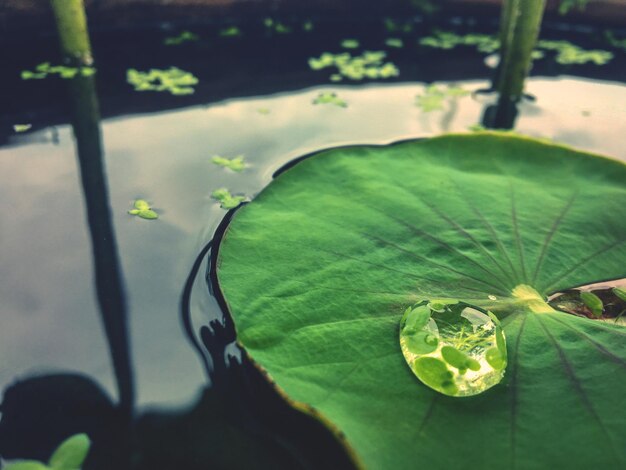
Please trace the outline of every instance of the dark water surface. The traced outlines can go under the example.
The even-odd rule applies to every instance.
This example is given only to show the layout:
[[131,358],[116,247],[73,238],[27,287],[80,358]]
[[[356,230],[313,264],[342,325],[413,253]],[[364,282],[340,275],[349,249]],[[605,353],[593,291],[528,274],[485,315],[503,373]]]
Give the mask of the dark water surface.
[[[387,49],[401,76],[389,83],[327,85],[328,72],[310,72],[306,60],[325,51],[340,52],[339,40],[350,36],[362,39],[368,49],[384,49],[384,37],[398,36],[377,30],[373,34],[348,24],[348,33],[339,28],[296,35],[296,41],[258,31],[258,42],[251,36],[217,39],[213,28],[209,41],[167,48],[159,44],[163,37],[177,33],[153,32],[137,33],[128,49],[119,41],[105,48],[109,32],[95,38],[103,152],[110,208],[127,299],[130,352],[136,391],[136,415],[151,410],[183,409],[198,400],[209,382],[200,360],[183,332],[179,306],[184,283],[200,250],[207,243],[226,212],[209,195],[220,186],[252,198],[271,180],[273,172],[294,158],[327,147],[350,144],[382,143],[449,132],[468,132],[468,127],[479,123],[493,96],[479,94],[446,101],[443,110],[425,112],[414,105],[415,96],[424,93],[426,82],[453,83],[471,91],[488,88],[491,71],[483,62],[483,56],[470,49],[446,51],[417,49],[415,35],[405,38],[404,49]],[[0,389],[5,390],[16,382],[57,374],[79,374],[101,387],[115,402],[117,394],[112,363],[94,287],[92,251],[85,204],[68,110],[67,82],[53,78],[40,81],[19,81],[19,72],[55,55],[53,47],[27,44],[32,53],[13,57],[3,75],[3,90],[11,90],[0,124]],[[561,66],[552,62],[538,63],[526,91],[537,99],[522,103],[515,131],[626,160],[624,148],[626,93],[623,53],[618,52],[610,65]],[[195,73],[200,81],[195,95],[179,97],[150,92],[136,93],[125,81],[125,68],[168,67],[172,64]],[[194,331],[221,315],[200,274],[190,299]],[[160,218],[149,222],[126,213],[138,197],[150,201]],[[212,164],[213,155],[229,157],[244,155],[249,167],[239,174]],[[349,106],[313,105],[312,101],[323,91],[335,91]],[[11,458],[37,456],[53,444],[11,452],[0,444],[0,453]],[[12,125],[32,122],[31,131],[15,134]],[[139,53],[152,44],[161,52]]]

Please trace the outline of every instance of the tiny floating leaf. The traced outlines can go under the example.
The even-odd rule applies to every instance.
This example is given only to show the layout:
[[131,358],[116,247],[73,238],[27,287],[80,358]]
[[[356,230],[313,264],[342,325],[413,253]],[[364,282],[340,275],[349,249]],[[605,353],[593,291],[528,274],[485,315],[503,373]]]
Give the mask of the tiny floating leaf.
[[441,393],[451,396],[469,396],[481,393],[497,384],[502,380],[507,361],[506,345],[504,335],[498,320],[492,313],[462,302],[446,302],[438,300],[429,302],[423,302],[412,308],[407,309],[401,320],[400,343],[404,357],[414,373],[423,383]]
[[220,202],[221,208],[229,210],[238,207],[242,202],[246,200],[246,196],[233,196],[228,189],[224,188],[220,188],[212,192],[211,197],[216,200]]
[[389,47],[398,48],[402,48],[404,44],[403,43],[402,39],[398,38],[390,38],[386,39],[385,44]]
[[338,97],[336,93],[332,92],[323,92],[318,95],[313,101],[313,105],[322,104],[331,104],[343,108],[347,107],[347,102],[344,100]]
[[180,45],[186,42],[198,41],[199,37],[196,34],[189,31],[182,31],[178,36],[168,37],[164,39],[164,45],[171,46],[176,45]]
[[224,167],[236,172],[241,172],[246,166],[243,155],[239,155],[231,159],[219,156],[212,157],[212,162],[217,165]]
[[132,215],[135,215],[139,217],[144,219],[151,220],[158,219],[158,214],[152,210],[148,202],[142,199],[139,199],[134,202],[134,209],[129,210],[128,213]]
[[341,42],[341,47],[348,49],[355,49],[359,47],[360,45],[359,41],[355,39],[346,39]]
[[221,30],[220,29],[219,35],[223,37],[232,37],[241,36],[242,33],[239,28],[235,26],[230,26],[232,27],[225,28]]
[[180,69],[176,67],[171,67],[168,69],[151,69],[148,71],[140,71],[132,68],[127,70],[127,82],[132,85],[136,91],[166,91],[174,95],[188,95],[194,93],[194,86],[198,83],[198,79],[191,73]]
[[16,133],[20,133],[28,131],[32,126],[32,124],[17,124],[13,125],[13,128]]

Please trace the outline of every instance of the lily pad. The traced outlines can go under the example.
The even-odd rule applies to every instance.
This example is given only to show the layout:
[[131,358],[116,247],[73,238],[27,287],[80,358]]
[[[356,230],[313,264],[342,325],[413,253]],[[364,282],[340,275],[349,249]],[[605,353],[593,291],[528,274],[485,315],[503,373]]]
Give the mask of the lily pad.
[[[217,253],[217,283],[235,323],[239,342],[256,365],[271,377],[284,397],[299,409],[320,419],[352,449],[358,462],[368,468],[458,468],[463,464],[485,468],[622,468],[626,463],[626,414],[619,400],[619,392],[626,389],[626,329],[610,322],[584,318],[553,310],[546,302],[547,295],[573,286],[626,277],[626,164],[509,133],[483,132],[408,142],[382,147],[347,147],[325,151],[284,171],[251,203],[238,210],[222,239]],[[476,397],[446,397],[421,383],[407,366],[398,343],[399,323],[407,307],[428,299],[457,300],[492,312],[500,321],[505,334],[506,366],[503,354],[489,353],[493,367],[506,367],[503,381]],[[429,364],[428,373],[435,376],[441,367]]]

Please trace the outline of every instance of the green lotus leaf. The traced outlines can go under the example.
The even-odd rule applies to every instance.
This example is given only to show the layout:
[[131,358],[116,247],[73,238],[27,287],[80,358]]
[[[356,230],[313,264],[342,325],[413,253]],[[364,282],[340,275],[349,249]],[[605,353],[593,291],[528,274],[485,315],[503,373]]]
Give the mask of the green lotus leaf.
[[[372,146],[338,148],[319,153],[282,172],[256,199],[236,212],[218,247],[217,281],[236,326],[240,345],[295,407],[320,418],[353,451],[357,464],[366,468],[623,468],[626,464],[626,413],[618,397],[626,387],[626,329],[611,322],[584,318],[553,310],[545,301],[548,295],[571,287],[626,277],[626,164],[513,134],[481,132],[376,147]],[[492,367],[505,367],[503,381],[479,395],[464,398],[444,396],[420,382],[406,364],[398,342],[400,321],[409,306],[432,299],[454,299],[494,312],[506,336],[506,345],[500,329],[497,347],[488,353]],[[422,360],[414,366],[443,393],[455,394],[442,361]]]

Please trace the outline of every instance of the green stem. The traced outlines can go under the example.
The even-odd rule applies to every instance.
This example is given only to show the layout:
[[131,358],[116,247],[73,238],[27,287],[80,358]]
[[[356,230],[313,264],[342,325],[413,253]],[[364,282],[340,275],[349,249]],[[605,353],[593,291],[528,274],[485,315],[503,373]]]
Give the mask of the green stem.
[[501,60],[494,88],[499,92],[500,98],[516,102],[520,100],[523,94],[524,83],[532,62],[532,53],[536,44],[546,3],[546,0],[506,0],[503,8],[500,34],[501,46]]
[[83,0],[51,0],[51,4],[55,18],[60,41],[61,50],[65,59],[70,61],[79,66],[87,65],[91,65],[93,61],[92,56],[85,11]]

